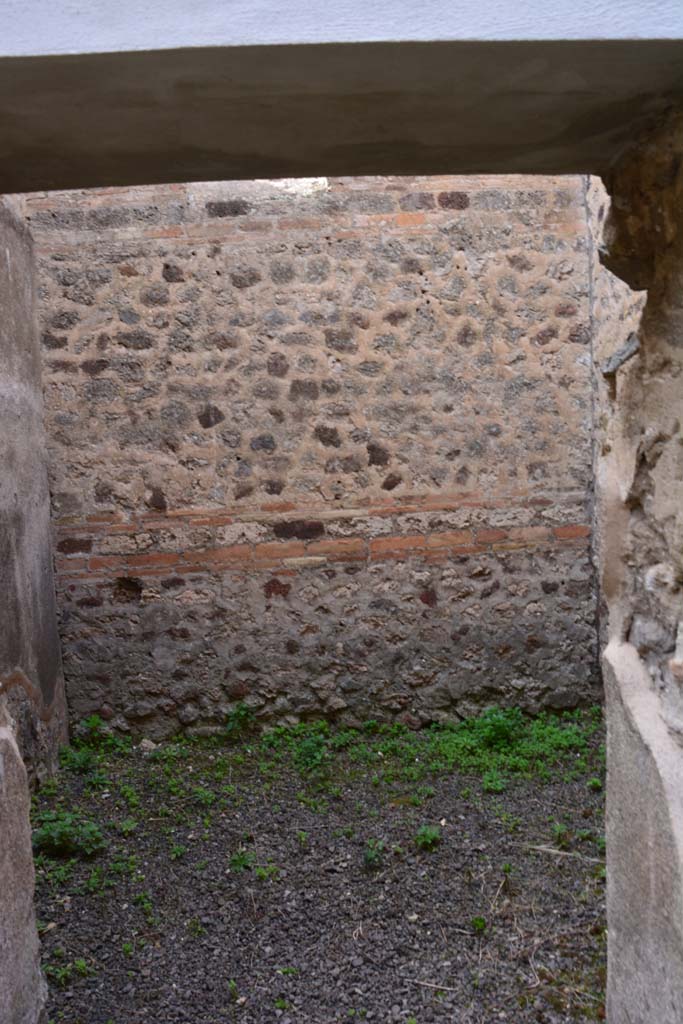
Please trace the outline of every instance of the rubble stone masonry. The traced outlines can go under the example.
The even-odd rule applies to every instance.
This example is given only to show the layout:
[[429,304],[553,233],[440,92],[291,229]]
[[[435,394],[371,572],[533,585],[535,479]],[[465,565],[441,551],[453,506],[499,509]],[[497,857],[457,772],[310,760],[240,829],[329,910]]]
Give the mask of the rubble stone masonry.
[[263,719],[331,715],[348,722],[396,717],[415,725],[495,702],[559,708],[593,700],[598,692],[595,576],[591,557],[592,453],[590,246],[582,178],[442,177],[179,185],[31,195],[23,202],[38,249],[46,411],[63,654],[72,718],[97,712],[119,727],[160,738],[184,727],[194,732],[217,728],[240,700]]

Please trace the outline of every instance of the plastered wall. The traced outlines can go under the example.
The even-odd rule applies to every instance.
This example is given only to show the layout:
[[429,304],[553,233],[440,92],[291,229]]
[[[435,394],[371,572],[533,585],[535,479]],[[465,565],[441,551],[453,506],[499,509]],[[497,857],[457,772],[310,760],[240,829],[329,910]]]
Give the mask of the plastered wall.
[[57,625],[53,573],[53,559],[41,389],[41,362],[37,333],[34,258],[32,243],[16,202],[0,198],[0,418],[0,461],[4,470],[0,476],[0,588],[3,598],[0,632],[0,711],[6,724],[9,719],[30,772],[40,774],[54,765],[57,746],[65,736],[64,692]]
[[0,812],[0,1020],[9,1024],[37,1024],[45,1001],[46,988],[40,972],[38,942],[32,903],[34,879],[29,818],[29,775],[42,776],[55,765],[58,745],[65,737],[65,711],[54,591],[47,480],[45,460],[39,354],[36,331],[34,262],[30,237],[14,203],[0,197],[0,475]]

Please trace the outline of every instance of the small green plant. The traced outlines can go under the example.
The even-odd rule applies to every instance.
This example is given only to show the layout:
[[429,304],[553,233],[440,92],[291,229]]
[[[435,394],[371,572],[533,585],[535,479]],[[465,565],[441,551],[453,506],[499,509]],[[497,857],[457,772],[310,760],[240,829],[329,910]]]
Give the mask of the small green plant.
[[73,968],[72,964],[61,965],[47,964],[44,968],[44,972],[48,979],[60,988],[66,988],[71,980],[73,972]]
[[482,934],[486,931],[487,925],[486,919],[482,916],[476,916],[472,918],[470,923],[473,930],[477,934]]
[[46,882],[56,889],[61,889],[70,881],[75,867],[77,863],[77,859],[73,858],[61,863],[56,863],[52,861],[44,855],[40,854],[35,858],[35,866],[40,875],[45,878]]
[[151,894],[146,890],[137,894],[134,899],[134,902],[139,905],[143,913],[148,924],[152,926],[155,922],[153,908],[153,904]]
[[297,839],[298,843],[301,848],[305,848],[308,846],[309,838],[309,833],[300,829],[297,833]]
[[129,941],[123,943],[122,948],[123,955],[129,958],[133,956],[134,948],[134,944]]
[[228,995],[229,999],[233,1002],[237,1002],[239,996],[237,983],[235,979],[231,978],[228,982]]
[[213,775],[218,781],[222,781],[229,774],[229,762],[227,758],[221,755],[215,759],[213,766]]
[[[44,969],[45,973],[49,980],[59,987],[66,988],[72,980],[75,974],[83,978],[91,976],[96,973],[95,969],[88,965],[86,959],[82,958],[77,958],[73,961],[66,964],[47,964]],[[63,959],[65,955],[63,949],[57,948],[54,952],[54,958]]]
[[111,780],[108,774],[101,768],[95,767],[87,776],[84,790],[86,794],[91,795],[99,790],[105,789],[111,786]]
[[339,832],[344,838],[349,839],[353,838],[355,831],[354,826],[348,825],[342,828]]
[[502,811],[497,815],[498,819],[508,832],[514,833],[521,827],[522,819],[506,811]]
[[106,848],[107,842],[100,827],[94,822],[62,809],[41,811],[37,816],[37,826],[33,833],[33,845],[35,851],[56,858],[90,858]]
[[569,845],[570,837],[570,833],[568,827],[561,822],[555,821],[553,824],[553,834],[555,843],[560,849],[564,849]]
[[253,867],[255,860],[255,856],[253,852],[247,850],[243,847],[241,847],[232,854],[229,860],[229,865],[231,870],[237,873],[249,870]]
[[204,807],[210,807],[216,802],[216,795],[212,790],[202,786],[197,786],[192,789],[192,794],[197,802]]
[[74,969],[77,974],[82,977],[86,977],[95,973],[93,968],[89,967],[86,960],[83,958],[77,958],[73,964]]
[[127,836],[131,835],[138,827],[138,822],[134,818],[128,817],[118,823],[118,829],[122,835]]
[[192,918],[187,921],[187,929],[190,935],[194,937],[200,937],[206,933],[206,930],[197,916]]
[[442,837],[440,826],[428,825],[424,825],[419,828],[414,840],[416,845],[420,850],[429,851],[433,851],[441,841]]
[[369,839],[366,843],[363,856],[363,865],[366,871],[377,871],[382,867],[385,848],[385,843],[380,839]]
[[328,808],[328,802],[322,797],[311,796],[302,791],[296,792],[296,797],[298,801],[302,806],[306,807],[315,813],[323,814],[327,812]]
[[135,853],[123,856],[119,856],[113,859],[109,865],[109,869],[112,874],[120,876],[127,875],[131,878],[135,878],[139,871],[139,859]]
[[169,854],[171,860],[177,860],[183,857],[187,851],[187,849],[185,846],[178,844],[173,844],[170,849]]
[[279,875],[279,868],[274,863],[270,862],[265,865],[257,865],[254,872],[257,879],[264,881],[277,879]]
[[500,793],[504,791],[506,787],[506,783],[505,778],[501,775],[499,771],[494,768],[484,773],[482,780],[482,788],[484,792],[491,793]]
[[274,1000],[274,1005],[276,1009],[285,1010],[289,1009],[289,1004],[286,999],[282,998],[283,997],[279,997]]
[[85,883],[85,889],[92,894],[100,894],[109,888],[113,888],[115,884],[114,880],[108,876],[105,868],[98,866],[91,871]]
[[173,776],[172,776],[167,779],[167,783],[166,787],[168,792],[171,796],[179,796],[183,790],[180,780]]
[[78,774],[87,774],[91,772],[97,763],[97,758],[95,752],[88,748],[80,748],[68,746],[61,749],[59,754],[60,766],[68,770]]
[[95,714],[83,720],[76,726],[75,733],[74,746],[85,747],[98,751],[105,751],[119,754],[129,752],[132,746],[130,737],[117,736],[108,729],[100,716]]
[[55,797],[58,791],[58,787],[57,778],[53,776],[52,778],[46,780],[40,784],[40,795],[45,798],[49,799]]
[[129,784],[122,784],[119,791],[131,811],[139,808],[141,802],[139,794],[133,786]]
[[425,800],[429,799],[435,795],[435,791],[434,787],[425,785],[417,788],[411,795],[409,799],[411,804],[416,807],[422,806]]
[[587,785],[588,788],[594,791],[598,791],[602,790],[603,786],[601,779],[597,777],[593,777],[588,780]]
[[322,769],[328,759],[327,731],[313,732],[299,741],[294,748],[294,759],[297,766],[303,774],[311,774]]
[[294,967],[285,967],[281,968],[276,968],[277,973],[283,976],[297,976],[299,973],[299,969]]
[[241,702],[227,715],[225,727],[225,734],[228,739],[232,741],[239,739],[244,733],[249,731],[253,728],[254,718],[253,711],[245,704]]

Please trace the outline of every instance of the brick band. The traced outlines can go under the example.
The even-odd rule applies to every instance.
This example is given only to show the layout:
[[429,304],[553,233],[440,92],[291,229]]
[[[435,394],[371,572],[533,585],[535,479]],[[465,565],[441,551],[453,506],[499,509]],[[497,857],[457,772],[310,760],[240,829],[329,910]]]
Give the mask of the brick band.
[[124,575],[157,576],[171,572],[198,573],[219,573],[229,569],[251,570],[298,569],[319,566],[327,562],[374,562],[419,558],[429,563],[446,561],[457,555],[468,555],[544,545],[584,544],[592,533],[589,524],[578,523],[556,526],[513,527],[508,529],[484,527],[424,534],[331,538],[319,540],[294,540],[197,548],[175,551],[157,551],[108,555],[92,553],[94,538],[82,531],[67,537],[71,551],[57,557],[58,582],[62,585],[73,580],[99,579]]

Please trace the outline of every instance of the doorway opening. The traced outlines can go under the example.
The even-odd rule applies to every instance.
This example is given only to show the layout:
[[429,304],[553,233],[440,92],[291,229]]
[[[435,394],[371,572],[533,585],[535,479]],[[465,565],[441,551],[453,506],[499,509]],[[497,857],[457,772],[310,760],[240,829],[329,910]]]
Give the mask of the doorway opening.
[[[599,607],[593,551],[595,391],[613,383],[599,368],[639,316],[642,299],[598,266],[595,240],[607,206],[601,185],[583,177],[441,176],[229,182],[26,195],[20,201],[37,246],[44,393],[61,641],[75,746],[64,754],[62,782],[48,791],[38,819],[41,916],[56,916],[65,893],[84,908],[45,942],[56,1007],[86,1005],[97,988],[104,1023],[123,1001],[129,1022],[162,1011],[173,1020],[296,1019],[440,1020],[462,1012],[477,1020],[600,1019],[604,952],[600,726]],[[63,799],[76,800],[88,821],[103,792],[108,800],[101,860],[56,871],[49,852]],[[105,926],[110,899],[126,899],[124,924]],[[204,971],[208,999],[199,1009],[195,985]]]

